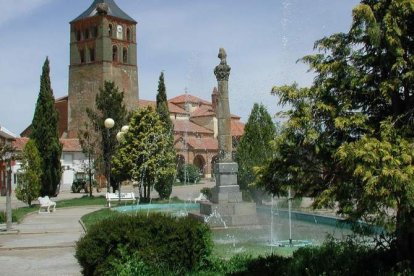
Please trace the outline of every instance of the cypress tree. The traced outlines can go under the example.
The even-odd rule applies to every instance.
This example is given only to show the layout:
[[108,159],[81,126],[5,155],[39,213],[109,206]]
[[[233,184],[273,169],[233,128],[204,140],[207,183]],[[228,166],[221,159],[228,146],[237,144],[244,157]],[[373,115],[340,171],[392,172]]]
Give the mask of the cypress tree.
[[[162,71],[159,78],[158,88],[158,92],[156,98],[156,110],[158,114],[166,129],[166,139],[167,145],[166,149],[175,155],[175,151],[173,145],[174,138],[173,137],[173,124],[171,120],[169,111],[165,85],[164,78],[164,74]],[[173,174],[167,174],[162,177],[158,178],[155,187],[161,198],[168,198],[172,192],[172,188],[175,178],[175,173]]]
[[254,167],[262,165],[271,157],[271,150],[270,141],[274,139],[276,134],[276,129],[271,117],[263,105],[255,103],[245,127],[245,131],[237,148],[236,156],[236,160],[239,166],[238,181],[240,188],[243,190],[247,189],[248,185],[255,180],[255,175],[253,171]]
[[47,57],[42,68],[42,73],[40,83],[40,90],[32,123],[32,129],[30,138],[34,140],[42,161],[42,169],[43,173],[41,177],[41,190],[40,192],[42,196],[55,196],[58,192],[58,186],[60,182],[62,172],[60,160],[62,152],[62,146],[59,141],[58,126],[58,114],[54,104],[55,100],[53,95],[53,91],[51,87],[49,61]]
[[166,90],[164,79],[164,74],[162,71],[159,78],[158,88],[158,92],[156,98],[156,110],[159,115],[161,119],[166,125],[168,129],[168,131],[172,134],[173,130],[173,126],[172,122],[170,118],[170,114],[168,108],[168,103],[167,99]]
[[[97,132],[97,136],[100,138],[101,144],[101,158],[98,158],[104,161],[104,173],[107,177],[110,168],[109,164],[117,146],[116,134],[121,130],[122,126],[126,125],[128,121],[128,113],[123,102],[124,96],[124,92],[119,91],[119,89],[113,81],[104,81],[104,87],[100,88],[95,100],[96,110],[87,109],[87,113],[92,125]],[[114,126],[109,132],[104,126],[104,121],[108,118],[112,118],[115,122]],[[118,185],[112,175],[110,181],[110,186],[112,186],[113,190],[116,190]]]

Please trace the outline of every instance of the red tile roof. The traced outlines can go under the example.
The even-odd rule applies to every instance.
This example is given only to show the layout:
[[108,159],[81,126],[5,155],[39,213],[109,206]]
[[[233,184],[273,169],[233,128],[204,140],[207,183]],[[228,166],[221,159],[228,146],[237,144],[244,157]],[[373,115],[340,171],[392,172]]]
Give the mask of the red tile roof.
[[213,110],[211,106],[201,105],[203,106],[201,106],[192,112],[190,116],[193,117],[213,117],[215,116],[215,112]]
[[[60,142],[63,146],[63,152],[82,152],[82,148],[81,147],[78,139],[60,139]],[[22,138],[18,138],[13,142],[13,146],[15,147],[17,151],[22,151],[26,144],[29,140],[29,138],[24,137]]]
[[196,150],[217,150],[218,148],[218,140],[214,138],[210,137],[197,138],[193,137],[190,137],[186,139],[189,146]]
[[175,104],[169,102],[168,105],[169,111],[170,113],[181,114],[188,114],[188,112]]
[[174,131],[177,132],[181,132],[196,133],[213,134],[213,132],[212,131],[208,129],[198,125],[188,120],[172,120],[172,121],[174,125]]
[[151,106],[155,108],[156,104],[156,101],[144,100],[140,99],[138,102],[138,107],[142,108],[144,107]]
[[183,94],[168,100],[168,101],[175,104],[190,103],[200,104],[211,105],[211,103],[207,101],[192,95],[188,94]]
[[66,152],[82,152],[82,150],[81,146],[79,142],[79,139],[60,139],[60,141],[63,145],[63,151]]
[[244,134],[244,130],[245,124],[237,120],[231,120],[231,135],[234,136],[242,136]]
[[204,137],[200,138],[194,137],[188,137],[176,136],[175,139],[175,148],[179,150],[182,150],[183,148],[181,144],[186,142],[187,144],[189,149],[194,150],[201,150],[216,151],[218,148],[218,140],[212,137]]
[[[170,113],[179,114],[188,114],[188,112],[176,105],[172,103],[168,102],[168,106],[169,110]],[[156,101],[144,100],[139,100],[138,105],[138,107],[142,108],[144,107],[151,106],[155,108],[156,105]]]

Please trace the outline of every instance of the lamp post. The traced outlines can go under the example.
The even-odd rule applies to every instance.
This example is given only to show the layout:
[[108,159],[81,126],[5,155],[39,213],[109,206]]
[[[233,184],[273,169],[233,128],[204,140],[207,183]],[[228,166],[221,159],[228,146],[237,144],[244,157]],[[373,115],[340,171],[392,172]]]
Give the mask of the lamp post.
[[110,186],[111,168],[111,157],[112,143],[110,135],[110,129],[114,128],[115,122],[112,118],[108,118],[104,121],[104,125],[107,131],[107,141],[108,145],[107,152],[107,159],[106,157],[107,165],[107,192],[111,191],[110,190]]
[[[123,126],[121,129],[121,131],[117,133],[116,138],[119,143],[122,142],[123,138],[125,134],[129,129],[129,126]],[[121,182],[119,182],[118,185],[119,198],[119,202],[118,204],[122,203],[121,202]]]

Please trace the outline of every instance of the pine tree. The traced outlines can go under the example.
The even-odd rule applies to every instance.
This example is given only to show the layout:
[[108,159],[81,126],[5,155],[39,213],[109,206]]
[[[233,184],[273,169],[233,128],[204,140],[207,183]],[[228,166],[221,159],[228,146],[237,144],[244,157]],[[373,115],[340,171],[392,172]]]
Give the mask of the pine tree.
[[40,194],[41,182],[40,182],[42,174],[41,159],[35,143],[33,140],[29,140],[25,146],[23,150],[21,161],[21,168],[19,172],[19,180],[15,191],[17,199],[21,200],[31,206],[32,201],[37,198]]
[[42,68],[42,73],[40,83],[40,90],[32,123],[31,133],[30,138],[33,139],[39,152],[42,162],[41,192],[41,196],[56,196],[58,192],[58,186],[60,182],[62,172],[60,160],[62,152],[62,146],[59,141],[58,126],[58,114],[53,102],[55,102],[51,86],[50,77],[49,60],[47,57]]
[[129,126],[129,130],[125,133],[118,149],[113,158],[113,168],[112,172],[119,180],[133,180],[139,182],[139,190],[141,202],[148,202],[150,198],[151,189],[157,183],[158,179],[162,179],[175,174],[175,152],[171,150],[170,137],[164,124],[161,120],[159,116],[152,107],[147,107],[136,111],[132,117]]
[[[163,121],[165,125],[167,131],[168,139],[167,141],[169,145],[168,147],[171,151],[171,152],[175,153],[173,145],[173,124],[171,120],[169,111],[165,85],[164,78],[164,73],[162,72],[159,78],[158,88],[158,92],[156,98],[156,110],[160,117],[161,121]],[[155,187],[161,198],[169,198],[172,191],[172,187],[174,183],[176,173],[169,175],[167,175],[163,178],[158,178]]]
[[262,165],[271,158],[271,148],[270,143],[275,137],[276,133],[276,129],[271,117],[263,105],[255,103],[252,110],[245,127],[244,135],[242,136],[236,152],[236,160],[239,166],[238,179],[239,186],[242,190],[246,190],[249,184],[255,180],[255,176],[253,170],[254,167]]
[[[99,159],[103,160],[104,166],[104,174],[107,176],[110,169],[111,158],[116,149],[117,142],[116,135],[127,122],[128,113],[123,102],[124,96],[124,92],[120,92],[114,82],[109,81],[105,81],[103,88],[100,88],[95,100],[96,110],[87,109],[87,113],[93,127],[97,131],[96,135],[100,138],[101,145],[100,154],[101,155]],[[104,121],[108,118],[112,118],[115,122],[114,127],[108,131],[104,126]],[[115,191],[117,188],[116,182],[111,175],[110,185]]]

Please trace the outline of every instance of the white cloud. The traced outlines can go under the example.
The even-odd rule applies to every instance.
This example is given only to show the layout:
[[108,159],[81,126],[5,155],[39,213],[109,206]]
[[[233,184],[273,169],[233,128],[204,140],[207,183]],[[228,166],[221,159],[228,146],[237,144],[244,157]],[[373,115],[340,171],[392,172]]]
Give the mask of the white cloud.
[[22,16],[29,14],[52,0],[15,0],[11,1],[7,0],[0,0],[0,6],[2,7],[2,11],[0,19],[0,26],[7,22]]

